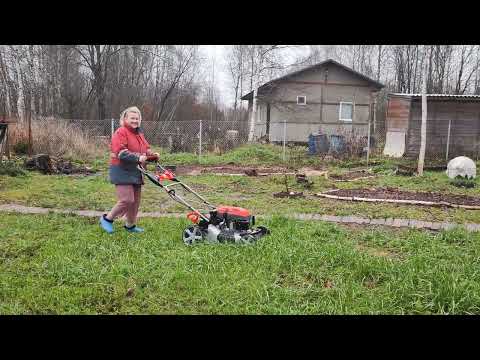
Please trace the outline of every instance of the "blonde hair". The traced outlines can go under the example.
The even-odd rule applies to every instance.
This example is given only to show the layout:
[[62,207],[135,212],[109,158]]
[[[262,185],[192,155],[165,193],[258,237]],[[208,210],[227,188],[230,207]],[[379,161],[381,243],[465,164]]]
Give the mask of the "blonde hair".
[[124,125],[124,120],[127,116],[129,112],[133,112],[138,114],[139,116],[139,121],[141,124],[142,118],[142,116],[140,111],[137,106],[133,106],[126,109],[121,113],[119,122],[121,127],[122,126]]

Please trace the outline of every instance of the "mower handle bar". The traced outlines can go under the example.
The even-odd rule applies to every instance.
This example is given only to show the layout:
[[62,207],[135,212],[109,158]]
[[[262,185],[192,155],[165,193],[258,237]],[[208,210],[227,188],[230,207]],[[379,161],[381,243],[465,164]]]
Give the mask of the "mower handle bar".
[[[191,210],[199,214],[202,219],[208,221],[208,219],[196,209],[193,207],[182,198],[176,194],[174,189],[169,189],[169,185],[163,185],[157,179],[144,168],[140,165],[141,164],[137,165],[137,169],[151,180],[155,184],[160,187],[166,190],[167,194],[175,201],[185,206]],[[175,177],[171,181],[175,182],[171,185],[177,184],[181,185],[184,189],[193,194],[212,210],[216,209],[216,206],[211,204],[199,194]],[[164,167],[157,163],[156,167],[163,171],[168,171]]]

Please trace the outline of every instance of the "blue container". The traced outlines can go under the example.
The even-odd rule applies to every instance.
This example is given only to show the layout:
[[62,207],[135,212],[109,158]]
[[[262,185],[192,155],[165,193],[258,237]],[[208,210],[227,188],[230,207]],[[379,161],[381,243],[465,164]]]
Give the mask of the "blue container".
[[309,153],[310,155],[327,153],[330,145],[329,142],[327,135],[323,134],[310,134],[308,139]]
[[319,135],[315,137],[316,149],[317,153],[320,154],[328,153],[330,145],[328,138],[329,137],[325,134],[319,134]]
[[331,147],[331,151],[334,153],[341,153],[345,152],[346,148],[346,145],[344,136],[340,135],[331,135],[330,138]]
[[309,155],[313,155],[316,154],[316,149],[315,136],[316,135],[310,134],[308,138],[308,153]]

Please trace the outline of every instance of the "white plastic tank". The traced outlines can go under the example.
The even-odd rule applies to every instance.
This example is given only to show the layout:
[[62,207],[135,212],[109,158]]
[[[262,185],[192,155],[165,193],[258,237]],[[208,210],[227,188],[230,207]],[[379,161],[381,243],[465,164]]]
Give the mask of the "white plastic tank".
[[447,170],[446,172],[449,178],[453,179],[458,176],[465,177],[470,179],[476,177],[476,166],[475,162],[471,159],[467,157],[463,156],[459,156],[449,161],[447,166]]

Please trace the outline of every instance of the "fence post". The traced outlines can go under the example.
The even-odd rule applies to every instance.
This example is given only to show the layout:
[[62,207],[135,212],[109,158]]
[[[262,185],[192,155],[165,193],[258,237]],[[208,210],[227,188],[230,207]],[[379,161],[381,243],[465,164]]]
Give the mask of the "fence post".
[[199,120],[199,162],[201,162],[202,146],[202,120]]
[[446,155],[446,160],[448,163],[449,149],[450,138],[451,126],[451,119],[449,119],[448,128],[447,138]]
[[370,147],[371,129],[371,123],[370,118],[369,116],[368,127],[367,144],[367,156],[366,165],[368,168],[370,152]]
[[112,117],[111,122],[111,137],[113,137],[114,131],[114,120]]
[[28,155],[31,156],[33,155],[33,148],[32,137],[31,118],[31,110],[28,110],[27,117],[28,115]]
[[286,159],[286,120],[284,120],[284,124],[283,139],[283,160],[285,163]]
[[6,139],[5,138],[6,144],[6,154],[9,161],[10,159],[10,152],[9,131],[10,133],[9,128],[7,124],[6,135],[5,133]]

